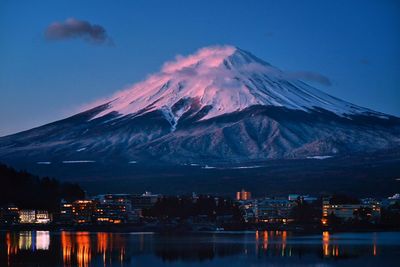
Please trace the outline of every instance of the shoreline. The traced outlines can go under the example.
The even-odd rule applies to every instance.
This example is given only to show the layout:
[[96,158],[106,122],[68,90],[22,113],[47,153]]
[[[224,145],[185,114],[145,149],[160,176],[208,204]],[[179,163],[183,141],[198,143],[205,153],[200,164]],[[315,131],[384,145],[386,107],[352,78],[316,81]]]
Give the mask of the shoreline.
[[287,227],[283,228],[279,227],[247,228],[239,229],[213,229],[195,230],[187,228],[160,226],[156,227],[152,226],[132,224],[133,225],[52,225],[6,225],[0,226],[0,231],[50,231],[55,232],[59,231],[78,232],[95,232],[124,233],[170,233],[174,234],[191,233],[241,233],[261,231],[285,231],[297,234],[321,234],[327,231],[331,233],[361,233],[384,232],[400,232],[400,227],[379,227],[359,228],[353,227],[343,228],[323,228],[303,229]]

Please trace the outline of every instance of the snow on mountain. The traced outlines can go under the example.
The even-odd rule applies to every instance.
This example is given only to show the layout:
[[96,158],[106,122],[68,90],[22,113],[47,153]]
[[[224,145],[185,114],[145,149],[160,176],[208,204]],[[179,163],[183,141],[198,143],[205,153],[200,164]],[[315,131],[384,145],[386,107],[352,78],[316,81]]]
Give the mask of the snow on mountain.
[[259,165],[260,161],[275,159],[326,159],[330,155],[335,160],[343,156],[371,153],[384,153],[400,148],[400,118],[380,113],[342,101],[312,87],[243,50],[230,46],[204,48],[193,54],[185,57],[179,56],[173,61],[165,63],[160,72],[107,99],[92,104],[79,114],[23,132],[0,138],[0,161],[24,165],[34,161],[34,167],[45,167],[40,162],[51,162],[51,167],[61,164],[65,166],[94,166],[98,164],[107,164],[108,168],[115,168],[115,162],[141,166],[154,163],[186,165],[197,164],[207,169],[214,168],[220,164],[242,164],[247,168]]
[[166,62],[160,72],[152,75],[143,81],[135,84],[129,89],[122,91],[103,101],[92,104],[88,108],[93,108],[108,102],[108,108],[96,115],[93,119],[101,117],[112,112],[116,112],[121,116],[129,114],[142,114],[149,111],[158,110],[162,111],[166,119],[171,123],[172,129],[175,129],[177,122],[182,115],[191,108],[194,100],[199,104],[199,109],[208,107],[208,113],[199,120],[206,120],[224,114],[240,111],[255,105],[284,107],[297,110],[310,111],[319,108],[333,112],[341,116],[364,113],[370,115],[385,117],[385,115],[338,99],[312,87],[301,81],[290,78],[286,73],[256,57],[250,53],[232,46],[217,46],[202,48],[192,55],[184,57],[179,55],[174,61]]

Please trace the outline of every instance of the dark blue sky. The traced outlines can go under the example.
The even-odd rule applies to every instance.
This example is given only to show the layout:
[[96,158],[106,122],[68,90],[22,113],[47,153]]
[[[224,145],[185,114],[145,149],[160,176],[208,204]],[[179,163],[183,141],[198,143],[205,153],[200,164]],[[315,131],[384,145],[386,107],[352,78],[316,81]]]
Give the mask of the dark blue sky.
[[[204,46],[228,44],[237,46],[250,52],[283,70],[292,71],[312,71],[327,76],[332,82],[331,86],[313,84],[318,88],[342,99],[383,112],[400,116],[400,1],[379,0],[359,1],[163,1],[11,1],[2,0],[0,6],[0,136],[26,129],[72,115],[80,106],[110,94],[144,78],[150,73],[158,71],[164,61],[172,59],[178,54],[188,54]],[[101,25],[115,45],[88,42],[81,38],[50,41],[45,39],[45,31],[50,24],[57,21],[64,22],[68,17]]]

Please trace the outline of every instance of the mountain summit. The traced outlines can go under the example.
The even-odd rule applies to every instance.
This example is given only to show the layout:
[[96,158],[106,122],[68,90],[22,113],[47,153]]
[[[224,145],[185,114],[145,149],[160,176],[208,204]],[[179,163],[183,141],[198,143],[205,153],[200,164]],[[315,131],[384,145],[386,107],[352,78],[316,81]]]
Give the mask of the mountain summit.
[[175,60],[164,64],[161,71],[105,100],[94,103],[77,115],[27,131],[0,138],[0,161],[21,164],[61,164],[101,162],[112,169],[112,162],[132,162],[140,164],[212,164],[216,163],[233,164],[274,159],[300,159],[315,158],[320,159],[386,151],[400,148],[400,118],[369,110],[336,98],[297,80],[248,52],[232,46],[204,48],[186,57],[179,56]]
[[[296,110],[309,111],[317,109],[323,109],[343,116],[355,114],[367,114],[377,116],[385,115],[343,101],[326,94],[298,80],[292,79],[282,71],[259,59],[250,53],[232,46],[222,46],[218,47],[209,47],[201,49],[194,54],[184,57],[177,57],[175,61],[165,63],[160,72],[149,77],[145,80],[134,85],[127,90],[116,94],[102,104],[107,104],[107,108],[93,118],[97,118],[113,112],[123,116],[130,114],[137,115],[160,109],[171,122],[174,127],[183,114],[194,107],[205,112],[199,120],[205,120],[225,114],[241,111],[255,105],[283,107]],[[95,103],[92,108],[100,105]]]

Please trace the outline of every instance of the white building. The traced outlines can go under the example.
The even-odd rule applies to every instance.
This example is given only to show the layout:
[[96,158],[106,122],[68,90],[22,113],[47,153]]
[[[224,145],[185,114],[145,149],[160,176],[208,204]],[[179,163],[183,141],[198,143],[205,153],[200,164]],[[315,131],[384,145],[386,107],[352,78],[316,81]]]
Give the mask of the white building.
[[21,210],[20,209],[19,214],[20,223],[25,224],[30,224],[28,223],[34,224],[32,223],[41,224],[45,224],[51,222],[51,215],[47,212],[49,211],[39,210]]
[[20,223],[24,224],[27,223],[35,223],[36,219],[36,214],[35,210],[21,210],[20,209],[19,214]]
[[47,212],[49,211],[41,210],[37,210],[36,213],[35,223],[42,224],[46,224],[51,222],[51,215]]

